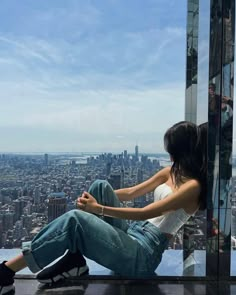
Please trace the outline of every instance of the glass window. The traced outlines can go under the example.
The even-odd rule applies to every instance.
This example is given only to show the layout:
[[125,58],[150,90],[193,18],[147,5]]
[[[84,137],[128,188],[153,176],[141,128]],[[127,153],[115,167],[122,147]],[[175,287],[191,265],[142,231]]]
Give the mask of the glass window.
[[[123,0],[115,1],[19,1],[5,1],[1,4],[0,19],[0,83],[1,87],[0,146],[0,246],[0,258],[8,259],[20,248],[23,241],[31,240],[36,233],[47,223],[64,212],[73,208],[75,199],[97,178],[108,179],[114,187],[129,186],[144,180],[151,176],[161,167],[169,164],[169,158],[163,147],[163,135],[166,129],[173,124],[184,119],[186,48],[186,3],[177,1],[127,1]],[[180,234],[170,244],[163,261],[169,261],[176,256],[175,265],[182,262],[182,254],[171,251],[183,248]],[[182,268],[170,267],[164,262],[160,267],[160,275],[182,275]],[[126,206],[142,206],[152,201],[154,195],[148,194],[133,203],[127,203]]]

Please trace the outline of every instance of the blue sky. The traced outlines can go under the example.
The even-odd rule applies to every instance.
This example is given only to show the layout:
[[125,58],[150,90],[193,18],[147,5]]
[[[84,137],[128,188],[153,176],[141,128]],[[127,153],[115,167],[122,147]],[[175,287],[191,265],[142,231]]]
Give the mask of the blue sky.
[[138,143],[141,152],[163,152],[163,135],[166,129],[174,123],[184,119],[186,22],[186,1],[147,0],[143,1],[131,0],[66,0],[42,0],[38,1],[22,0],[2,0],[0,12],[0,84],[1,88],[0,145],[0,152],[62,152],[103,151],[120,152],[126,149],[130,152],[134,152],[134,146]]

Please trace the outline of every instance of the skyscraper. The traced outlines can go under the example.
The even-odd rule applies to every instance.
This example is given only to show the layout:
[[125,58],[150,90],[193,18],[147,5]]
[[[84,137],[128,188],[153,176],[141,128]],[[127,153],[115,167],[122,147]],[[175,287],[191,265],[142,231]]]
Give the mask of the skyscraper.
[[107,162],[109,163],[106,163],[106,176],[109,176],[111,171],[111,162]]
[[48,165],[48,154],[44,154],[44,163],[47,167]]
[[137,162],[139,160],[139,156],[138,145],[136,145],[135,148],[135,158]]
[[128,154],[127,150],[124,150],[124,158],[127,159],[128,155]]
[[108,177],[108,182],[110,183],[113,188],[113,189],[117,189],[121,188],[121,175],[120,173],[118,174],[111,174],[109,178]]
[[36,205],[40,204],[40,200],[41,202],[40,197],[40,187],[38,186],[36,186],[33,193],[34,203]]
[[67,202],[66,196],[64,192],[59,192],[61,193],[51,193],[48,197],[48,222],[50,222],[60,216],[66,212],[67,205],[66,204],[66,200]]
[[124,188],[124,179],[125,175],[124,168],[122,165],[121,172],[121,179],[120,188]]
[[138,168],[137,171],[137,184],[141,183],[142,181],[143,183],[143,170],[140,168]]

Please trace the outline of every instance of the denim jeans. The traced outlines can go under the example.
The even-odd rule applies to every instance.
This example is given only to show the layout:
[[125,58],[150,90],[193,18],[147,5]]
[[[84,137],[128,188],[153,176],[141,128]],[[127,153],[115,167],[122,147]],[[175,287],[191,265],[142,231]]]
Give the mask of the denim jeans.
[[[152,224],[146,221],[136,221],[128,225],[126,221],[120,219],[104,217],[104,219],[92,214],[76,209],[66,213],[54,220],[42,229],[34,238],[31,242],[26,242],[22,244],[22,248],[25,260],[28,266],[32,272],[37,272],[61,256],[68,250],[74,253],[78,250],[85,256],[121,275],[138,276],[153,275],[156,268],[160,262],[164,251],[168,243],[166,236],[160,232],[158,228]],[[90,187],[89,192],[97,199],[99,203],[109,206],[120,206],[120,201],[107,181],[97,180]]]

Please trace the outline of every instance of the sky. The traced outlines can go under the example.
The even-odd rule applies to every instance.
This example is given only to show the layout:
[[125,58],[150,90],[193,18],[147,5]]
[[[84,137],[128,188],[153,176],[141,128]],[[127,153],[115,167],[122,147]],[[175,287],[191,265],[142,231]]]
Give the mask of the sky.
[[0,100],[1,104],[0,117],[0,152],[38,152],[42,153],[59,152],[121,152],[126,149],[132,154],[137,143],[141,152],[150,153],[163,152],[163,136],[166,129],[176,122],[184,119],[186,48],[186,21],[187,1],[171,0],[147,0],[143,1],[131,0],[46,0],[35,1],[28,0],[2,0],[0,12]]

